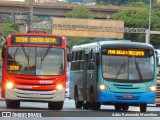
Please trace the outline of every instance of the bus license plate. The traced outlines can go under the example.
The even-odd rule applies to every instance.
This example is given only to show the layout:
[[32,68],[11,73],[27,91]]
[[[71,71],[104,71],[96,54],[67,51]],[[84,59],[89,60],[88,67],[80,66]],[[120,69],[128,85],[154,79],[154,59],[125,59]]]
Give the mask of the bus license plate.
[[132,98],[134,97],[130,94],[127,94],[123,95],[123,98]]
[[41,95],[38,93],[31,93],[30,96],[33,97],[39,97]]
[[160,99],[157,99],[156,102],[160,102]]

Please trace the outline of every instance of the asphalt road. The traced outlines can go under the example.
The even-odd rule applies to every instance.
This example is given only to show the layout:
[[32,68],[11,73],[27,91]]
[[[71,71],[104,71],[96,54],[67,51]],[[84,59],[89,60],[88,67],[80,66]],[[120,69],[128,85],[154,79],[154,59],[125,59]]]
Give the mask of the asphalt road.
[[[41,116],[43,117],[38,119],[40,120],[44,120],[43,119],[46,118],[45,120],[51,120],[49,119],[56,120],[79,120],[96,120],[101,119],[106,120],[110,119],[115,120],[138,120],[159,120],[160,118],[160,117],[156,117],[154,115],[158,114],[158,116],[160,116],[160,107],[156,107],[155,105],[148,105],[147,111],[150,111],[145,114],[149,115],[151,116],[144,117],[138,116],[136,115],[140,115],[139,108],[140,107],[132,106],[131,106],[127,112],[125,111],[119,112],[115,111],[113,106],[105,105],[107,106],[102,106],[100,111],[87,110],[81,109],[76,109],[74,105],[74,101],[66,98],[63,109],[60,111],[52,110],[48,110],[48,104],[46,103],[27,102],[21,102],[21,104],[20,108],[16,109],[10,109],[6,108],[5,102],[2,99],[0,102],[0,109],[1,115],[7,112],[12,112],[12,113],[12,120],[15,119],[22,119],[22,117],[24,117],[23,120],[28,118],[21,116],[16,116],[17,114],[27,114],[33,113],[37,114],[38,117],[42,117]],[[37,119],[29,115],[30,119],[32,120]],[[3,118],[4,119],[3,117],[0,117],[0,120]],[[16,114],[13,114],[13,113],[18,113]],[[128,117],[124,117],[124,115],[126,116]],[[156,114],[155,112],[156,110]],[[104,117],[101,117],[102,116]]]

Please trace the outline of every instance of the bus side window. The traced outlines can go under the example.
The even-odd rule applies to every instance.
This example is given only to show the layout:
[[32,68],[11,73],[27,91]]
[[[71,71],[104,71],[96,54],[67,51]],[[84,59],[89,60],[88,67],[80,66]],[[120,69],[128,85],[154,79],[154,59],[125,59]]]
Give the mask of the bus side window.
[[75,69],[75,62],[76,56],[76,52],[72,52],[71,67],[71,71],[74,71]]
[[84,57],[85,51],[80,51],[80,70],[83,70],[84,68]]
[[80,70],[80,51],[76,51],[76,66],[75,64],[76,70]]

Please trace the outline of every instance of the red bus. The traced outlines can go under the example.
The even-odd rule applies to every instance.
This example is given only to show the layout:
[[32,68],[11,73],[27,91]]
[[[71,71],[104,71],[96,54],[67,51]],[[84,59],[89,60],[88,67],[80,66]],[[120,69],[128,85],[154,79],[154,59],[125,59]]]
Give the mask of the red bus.
[[2,71],[2,91],[1,96],[5,99],[7,108],[11,108],[20,107],[20,101],[39,102],[48,102],[48,109],[58,110],[62,110],[65,97],[66,81],[67,77],[66,73],[67,57],[67,52],[66,41],[65,37],[56,35],[50,35],[44,32],[40,31],[31,31],[21,34],[10,34],[8,37],[5,45],[2,49],[3,66]]

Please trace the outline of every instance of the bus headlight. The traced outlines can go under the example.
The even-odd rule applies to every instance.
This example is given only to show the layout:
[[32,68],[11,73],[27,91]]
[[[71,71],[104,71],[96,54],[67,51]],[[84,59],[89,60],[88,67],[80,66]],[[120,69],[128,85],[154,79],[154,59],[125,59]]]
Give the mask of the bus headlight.
[[152,85],[148,87],[148,91],[152,92],[156,91],[156,85]]
[[64,87],[60,84],[59,84],[56,86],[57,90],[62,90],[63,88]]
[[7,82],[6,85],[7,89],[12,89],[14,86],[13,82]]
[[100,90],[109,90],[109,88],[104,84],[102,84],[99,86]]

